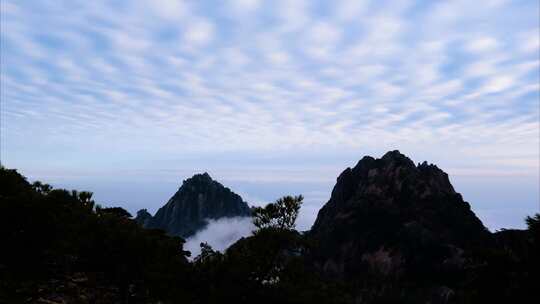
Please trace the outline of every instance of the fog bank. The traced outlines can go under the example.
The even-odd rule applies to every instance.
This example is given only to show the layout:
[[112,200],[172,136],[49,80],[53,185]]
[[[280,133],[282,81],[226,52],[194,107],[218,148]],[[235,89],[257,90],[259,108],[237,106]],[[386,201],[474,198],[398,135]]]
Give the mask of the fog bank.
[[224,218],[216,220],[209,220],[206,228],[198,232],[193,236],[186,240],[186,243],[184,249],[191,252],[191,258],[193,258],[200,254],[200,243],[205,242],[211,245],[214,250],[223,251],[239,239],[246,236],[250,235],[255,228],[252,222],[252,217],[234,217],[232,218]]

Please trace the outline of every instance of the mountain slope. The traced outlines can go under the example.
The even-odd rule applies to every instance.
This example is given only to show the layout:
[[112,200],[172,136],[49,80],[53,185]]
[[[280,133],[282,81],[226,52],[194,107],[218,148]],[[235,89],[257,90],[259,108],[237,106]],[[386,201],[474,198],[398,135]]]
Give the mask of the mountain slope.
[[243,201],[241,197],[218,182],[213,180],[207,172],[202,174],[197,174],[190,178],[184,181],[182,185],[179,189],[169,200],[164,206],[159,209],[153,217],[144,210],[139,211],[136,220],[144,226],[148,228],[156,228],[165,230],[168,234],[188,237],[204,227],[207,219],[216,219],[224,217],[246,216],[250,216],[250,210],[247,204]]
[[492,242],[491,235],[471,210],[469,204],[463,200],[461,195],[454,190],[446,174],[436,166],[425,162],[417,166],[408,158],[397,151],[390,151],[378,160],[368,156],[361,159],[354,168],[348,168],[339,175],[330,199],[319,212],[310,234],[320,245],[315,253],[315,257],[321,268],[326,272],[342,278],[353,278],[369,272],[386,277],[390,276],[398,277],[409,274],[420,280],[428,280],[443,269],[455,267],[464,267],[464,252],[471,248],[476,248]]

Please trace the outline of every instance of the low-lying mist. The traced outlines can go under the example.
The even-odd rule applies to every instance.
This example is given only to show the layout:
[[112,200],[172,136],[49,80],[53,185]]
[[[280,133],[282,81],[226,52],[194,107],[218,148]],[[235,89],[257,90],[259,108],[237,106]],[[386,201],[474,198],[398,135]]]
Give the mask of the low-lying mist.
[[187,239],[184,248],[191,252],[191,258],[193,258],[200,254],[200,242],[206,242],[215,250],[223,251],[235,242],[242,237],[249,236],[255,228],[252,222],[252,217],[234,217],[232,218],[224,218],[216,220],[209,220],[206,228],[198,232],[193,236]]

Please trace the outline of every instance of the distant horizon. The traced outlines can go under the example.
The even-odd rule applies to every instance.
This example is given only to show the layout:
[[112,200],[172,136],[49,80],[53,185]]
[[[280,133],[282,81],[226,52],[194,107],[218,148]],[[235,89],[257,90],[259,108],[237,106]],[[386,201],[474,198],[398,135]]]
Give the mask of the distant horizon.
[[[26,175],[23,171],[17,170],[32,181],[39,180],[59,188],[92,191],[97,202],[105,206],[117,206],[125,208],[134,216],[139,209],[147,209],[152,215],[172,197],[184,180],[196,174],[207,172],[214,179],[238,194],[251,206],[261,206],[271,202],[283,195],[296,195],[301,194],[305,196],[305,203],[302,207],[298,225],[300,230],[309,230],[319,209],[328,201],[333,187],[338,176],[346,167],[354,167],[357,161],[347,165],[341,169],[329,168],[325,171],[318,170],[316,179],[302,179],[302,173],[310,170],[273,170],[270,174],[254,177],[255,170],[246,170],[243,178],[240,170],[235,171],[205,169],[195,170],[163,170],[160,174],[158,169],[144,178],[131,176],[125,179],[115,175],[112,179],[91,173],[86,176],[66,176]],[[537,203],[540,191],[524,195],[523,190],[534,188],[534,177],[526,176],[512,176],[513,183],[504,185],[508,181],[506,176],[494,176],[481,183],[468,173],[453,174],[436,163],[433,163],[449,174],[450,180],[457,192],[462,194],[465,201],[469,202],[473,210],[487,228],[493,231],[501,229],[525,229],[525,218],[539,211]],[[517,198],[517,202],[509,202],[513,197]],[[378,158],[383,156],[382,155],[368,155]],[[491,200],[483,200],[482,197],[486,197]],[[334,176],[330,176],[333,172],[337,172]],[[527,181],[531,181],[531,185],[527,185]],[[422,162],[413,160],[417,164]]]

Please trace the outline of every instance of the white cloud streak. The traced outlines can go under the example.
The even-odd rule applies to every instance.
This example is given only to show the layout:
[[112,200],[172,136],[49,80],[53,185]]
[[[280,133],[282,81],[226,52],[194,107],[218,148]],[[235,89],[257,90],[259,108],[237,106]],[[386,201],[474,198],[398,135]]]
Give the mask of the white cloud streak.
[[209,220],[207,226],[185,241],[184,249],[191,252],[191,258],[194,258],[200,254],[200,244],[205,242],[212,246],[213,249],[223,252],[227,248],[241,238],[249,236],[255,228],[252,223],[252,219],[249,217],[236,217],[232,218],[223,218],[216,220]]

